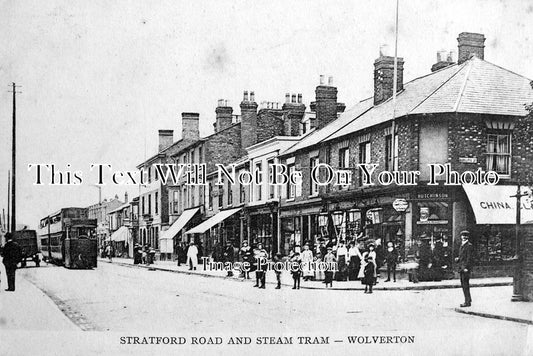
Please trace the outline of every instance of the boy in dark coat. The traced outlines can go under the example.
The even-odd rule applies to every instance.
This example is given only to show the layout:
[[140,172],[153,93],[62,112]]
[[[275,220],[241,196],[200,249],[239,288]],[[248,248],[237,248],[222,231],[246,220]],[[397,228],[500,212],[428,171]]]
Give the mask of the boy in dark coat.
[[396,267],[399,254],[392,241],[387,242],[387,248],[385,252],[385,259],[387,266],[387,279],[384,281],[389,283],[390,279],[390,275],[392,271],[393,275],[393,281],[396,282]]

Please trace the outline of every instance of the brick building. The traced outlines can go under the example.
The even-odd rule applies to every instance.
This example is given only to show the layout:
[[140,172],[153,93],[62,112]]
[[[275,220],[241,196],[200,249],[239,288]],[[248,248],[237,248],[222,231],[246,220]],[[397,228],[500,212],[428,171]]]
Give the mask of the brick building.
[[173,142],[173,130],[159,130],[158,153],[149,158],[137,166],[144,176],[144,181],[147,183],[139,185],[139,244],[149,244],[157,250],[159,247],[159,239],[162,229],[167,227],[169,223],[169,199],[168,186],[162,182],[154,165],[170,163],[170,157],[199,139],[199,115],[195,113],[182,113],[181,124],[182,128],[181,137],[178,141]]
[[[533,95],[528,79],[484,60],[484,35],[461,32],[458,39],[458,63],[439,61],[433,72],[403,84],[403,59],[399,58],[396,103],[392,99],[393,57],[380,56],[374,63],[374,96],[360,102],[337,118],[331,111],[317,107],[317,130],[281,154],[282,161],[303,173],[303,183],[301,189],[288,189],[281,201],[281,246],[307,241],[314,242],[319,237],[351,240],[362,232],[370,238],[392,241],[400,245],[403,256],[413,244],[419,245],[421,236],[427,236],[432,247],[440,239],[449,250],[451,259],[461,230],[472,230],[481,268],[476,269],[478,274],[509,274],[515,252],[514,219],[494,219],[505,209],[509,218],[513,216],[513,199],[506,193],[516,189],[516,184],[527,179],[533,163],[531,120],[526,118],[525,104],[532,101]],[[436,185],[428,185],[430,179],[428,164],[450,164],[452,169],[460,174],[479,169],[497,172],[501,178],[498,187],[480,186],[444,185],[440,175]],[[363,186],[361,170],[354,167],[364,163],[377,164],[373,176],[385,171],[421,171],[416,185],[405,185],[407,177],[401,181],[404,185],[392,183]],[[352,172],[352,183],[344,186],[316,186],[310,180],[310,170],[319,163],[325,163],[337,169]],[[391,204],[397,199],[405,199],[409,205],[405,212],[397,212]],[[525,204],[522,209],[523,218],[532,214]],[[325,179],[325,171],[321,170],[320,177]],[[333,99],[328,106],[334,107]]]

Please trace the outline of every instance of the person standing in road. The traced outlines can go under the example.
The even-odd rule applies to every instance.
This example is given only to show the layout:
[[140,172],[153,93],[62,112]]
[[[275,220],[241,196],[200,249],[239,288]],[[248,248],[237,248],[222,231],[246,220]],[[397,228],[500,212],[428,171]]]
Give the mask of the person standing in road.
[[112,262],[112,247],[111,242],[108,242],[108,245],[107,245],[105,250],[107,258],[109,259],[109,262]]
[[[249,246],[247,241],[243,241],[242,246],[239,252],[240,258],[242,263],[248,263],[249,267],[252,263],[252,252],[253,254],[251,247]],[[245,268],[247,269],[243,269],[243,278],[246,279],[250,279],[249,274],[249,268]]]
[[228,263],[230,267],[227,271],[227,276],[232,278],[233,274],[233,270],[232,268],[234,261],[234,248],[231,241],[228,241],[225,249],[223,255],[224,259],[224,263]]
[[348,278],[351,282],[357,280],[357,276],[360,268],[362,257],[361,253],[359,249],[359,243],[356,241],[349,243],[348,256],[349,265],[348,266]]
[[375,253],[366,252],[364,256],[365,265],[364,270],[364,276],[362,281],[365,285],[365,289],[364,293],[372,294],[373,285],[375,284],[376,276],[375,278],[376,270]]
[[268,267],[266,261],[267,263],[268,254],[263,247],[262,243],[258,243],[257,248],[255,252],[256,264],[256,285],[253,287],[257,287],[265,290],[266,276],[266,272]]
[[469,282],[473,265],[473,245],[469,242],[470,234],[467,230],[461,232],[461,246],[459,250],[459,256],[457,259],[460,276],[461,285],[463,290],[465,301],[460,307],[470,307],[472,302],[470,291],[470,287]]
[[21,248],[18,243],[15,242],[11,233],[6,233],[5,237],[5,241],[6,241],[2,250],[3,262],[6,272],[8,285],[7,291],[15,292],[15,274],[17,265],[20,261],[22,256],[22,252]]
[[[275,289],[281,289],[281,276],[282,270],[280,269],[274,269],[276,275],[277,285]],[[279,252],[275,254],[275,255],[273,258],[273,262],[275,263],[282,262],[282,254]]]
[[333,249],[330,245],[330,247],[327,247],[327,252],[325,256],[324,257],[324,263],[328,264],[327,265],[327,268],[324,273],[325,273],[325,279],[324,283],[326,284],[326,288],[331,287],[332,287],[332,284],[334,272],[331,267],[336,264],[337,260],[334,254],[333,253]]
[[301,254],[302,269],[303,279],[305,281],[307,281],[314,277],[314,275],[313,271],[311,267],[311,263],[313,262],[313,254],[309,247],[309,244],[306,243],[304,246],[304,250]]
[[290,262],[296,264],[293,269],[293,266],[291,266],[291,273],[293,278],[294,284],[292,289],[300,289],[300,283],[302,271],[301,270],[301,264],[302,260],[299,252],[295,252],[292,257],[291,256]]
[[385,259],[387,266],[387,278],[384,282],[389,282],[391,273],[392,271],[393,277],[393,281],[396,282],[396,267],[399,254],[392,241],[387,242],[387,248],[385,252]]
[[189,270],[195,270],[197,269],[198,261],[198,249],[194,243],[194,241],[191,241],[189,247],[187,251],[187,265],[189,266]]

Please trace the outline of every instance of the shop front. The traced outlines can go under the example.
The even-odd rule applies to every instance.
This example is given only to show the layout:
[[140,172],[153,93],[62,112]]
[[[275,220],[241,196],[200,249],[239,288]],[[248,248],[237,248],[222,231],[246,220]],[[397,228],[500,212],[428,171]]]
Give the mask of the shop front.
[[271,255],[278,252],[278,222],[277,203],[269,206],[265,206],[248,209],[249,213],[249,228],[250,244],[255,247],[258,243],[262,244],[264,249]]
[[234,247],[240,246],[241,226],[241,221],[239,212],[242,208],[235,208],[233,209],[223,210],[212,216],[203,222],[184,233],[189,237],[189,241],[194,240],[196,245],[202,250],[202,255],[205,256],[211,255],[216,259],[223,248],[228,242],[232,243]]
[[[468,210],[471,223],[472,239],[476,251],[477,265],[474,271],[478,276],[512,276],[515,259],[517,252],[516,248],[517,230],[517,200],[515,196],[517,192],[517,185],[497,186],[463,185],[464,193],[463,198],[469,203]],[[526,196],[521,199],[520,210],[520,224],[533,224],[533,209],[530,199]],[[524,186],[521,190],[521,194],[525,194],[527,190]]]

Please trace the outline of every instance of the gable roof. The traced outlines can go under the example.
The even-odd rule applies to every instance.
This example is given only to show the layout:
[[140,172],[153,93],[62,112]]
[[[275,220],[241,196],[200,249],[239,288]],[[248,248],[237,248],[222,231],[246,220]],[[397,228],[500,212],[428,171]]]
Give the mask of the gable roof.
[[[494,114],[496,115],[523,116],[527,114],[524,104],[533,102],[533,91],[530,85],[530,79],[473,56],[472,58],[459,65],[451,65],[440,70],[415,79],[405,84],[403,90],[397,94],[395,118],[412,114],[459,113]],[[286,155],[322,142],[336,139],[363,129],[393,120],[393,103],[391,98],[378,105],[373,106],[373,98],[368,98],[359,102],[349,110],[341,114],[339,118],[291,147],[281,154]]]

